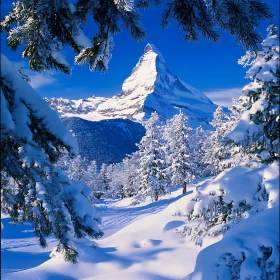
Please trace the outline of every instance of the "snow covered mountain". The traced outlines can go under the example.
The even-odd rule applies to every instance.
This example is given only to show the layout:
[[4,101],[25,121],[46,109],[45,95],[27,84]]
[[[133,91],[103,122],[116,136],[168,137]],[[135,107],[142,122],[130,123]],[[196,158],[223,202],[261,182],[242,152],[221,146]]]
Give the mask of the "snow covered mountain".
[[[149,118],[152,112],[156,111],[163,120],[169,119],[179,112],[180,108],[189,118],[189,126],[196,127],[200,125],[205,128],[210,128],[209,121],[212,120],[213,113],[217,106],[207,97],[201,92],[185,83],[167,69],[166,64],[162,55],[153,44],[148,44],[145,48],[144,53],[140,58],[129,77],[124,82],[120,93],[110,98],[100,97],[93,97],[76,100],[72,100],[60,98],[45,98],[48,104],[60,114],[66,127],[76,136],[78,142],[81,155],[89,160],[96,160],[98,165],[102,163],[115,163],[120,161],[127,155],[137,150],[135,144],[140,141],[145,132],[144,128],[139,123]],[[118,133],[119,137],[115,137]]]
[[[106,101],[107,97],[89,97],[91,98],[86,98],[75,100],[66,99],[62,98],[44,98],[47,103],[48,103],[50,107],[57,111],[61,116],[65,116],[70,117],[72,116],[81,117],[85,119],[88,119],[87,117],[82,117],[85,115],[89,115],[96,110],[99,104]],[[100,120],[97,118],[92,118],[88,120]],[[102,115],[100,119],[103,119]]]
[[167,69],[165,61],[161,53],[152,44],[148,44],[145,48],[144,53],[140,58],[137,64],[132,71],[131,75],[124,81],[121,93],[107,100],[98,106],[97,111],[104,116],[113,117],[126,117],[139,120],[145,119],[149,117],[153,111],[157,111],[160,116],[165,119],[169,119],[181,109],[194,120],[201,121],[211,119],[213,111],[216,107],[202,92],[193,88],[182,81],[178,77],[174,75]]
[[140,58],[129,77],[123,82],[121,93],[109,98],[103,98],[97,97],[78,100],[59,99],[53,98],[46,99],[50,106],[65,116],[76,116],[84,119],[96,121],[101,119],[126,118],[137,121],[141,121],[147,119],[153,111],[157,111],[159,115],[162,119],[168,119],[181,110],[189,116],[191,125],[196,126],[200,124],[207,127],[209,122],[212,118],[212,115],[217,106],[205,95],[201,92],[185,83],[169,71],[162,55],[153,44],[147,44],[144,50],[144,54]]

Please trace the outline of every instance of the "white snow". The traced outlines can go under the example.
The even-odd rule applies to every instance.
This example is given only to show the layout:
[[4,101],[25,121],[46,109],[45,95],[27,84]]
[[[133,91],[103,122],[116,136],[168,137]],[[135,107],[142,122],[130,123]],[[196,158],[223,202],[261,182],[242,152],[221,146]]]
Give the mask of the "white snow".
[[276,162],[272,164],[269,167],[264,170],[263,177],[263,182],[269,195],[268,207],[270,208],[274,207],[279,206],[279,188],[280,184],[279,179],[279,163]]
[[279,252],[277,246],[279,242],[279,225],[277,221],[279,221],[279,207],[274,207],[241,222],[225,234],[223,239],[219,242],[203,250],[198,256],[194,272],[184,279],[187,280],[206,280],[211,279],[228,280],[233,279],[231,269],[233,265],[233,262],[223,264],[220,257],[225,253],[230,253],[237,260],[242,260],[244,255],[245,259],[242,263],[239,269],[240,277],[235,279],[254,279],[278,279],[276,278],[261,278],[262,272],[256,261],[262,256],[261,251],[261,246],[271,247],[273,251],[266,263],[270,263],[271,269],[267,268],[268,271],[276,270],[275,267],[279,266]]
[[[221,173],[213,180],[206,180],[204,183],[197,186],[195,191],[183,201],[172,210],[173,215],[182,215],[187,216],[191,214],[193,217],[198,216],[202,216],[206,210],[210,208],[222,197],[224,202],[228,204],[233,203],[233,211],[238,208],[240,203],[245,203],[253,208],[244,216],[248,216],[255,213],[278,205],[279,203],[279,178],[278,163],[274,163],[269,166],[253,162],[247,162],[242,165],[227,170]],[[264,189],[268,196],[268,201],[266,201],[259,195]],[[215,216],[213,212],[213,218]]]
[[259,128],[250,118],[250,113],[249,111],[245,111],[239,121],[237,125],[230,133],[226,135],[226,138],[230,139],[235,142],[239,142],[243,141],[246,136],[252,136],[258,134],[259,130]]
[[269,105],[267,100],[263,99],[265,98],[261,98],[255,102],[250,109],[249,112],[250,115],[256,114],[258,112],[262,112],[267,109],[268,105]]
[[[80,255],[79,263],[75,265],[64,262],[58,254],[49,259],[48,255],[54,247],[52,239],[50,248],[42,250],[36,244],[29,225],[11,225],[9,217],[1,217],[5,227],[2,233],[2,279],[12,280],[17,279],[84,279],[91,280],[124,279],[131,280],[156,279],[160,280],[171,279],[201,279],[205,280],[214,279],[219,274],[222,280],[226,280],[229,274],[227,265],[222,271],[224,261],[220,259],[223,254],[229,252],[238,259],[245,253],[246,259],[241,266],[242,280],[249,274],[259,275],[258,265],[253,261],[261,255],[260,246],[270,246],[275,250],[279,230],[275,221],[279,220],[278,211],[279,179],[278,162],[268,166],[251,162],[224,172],[216,178],[209,177],[188,186],[187,193],[183,196],[179,187],[173,188],[170,193],[164,196],[157,202],[146,201],[132,206],[133,199],[129,198],[122,200],[106,200],[96,205],[98,211],[103,219],[102,229],[105,233],[104,238],[93,243],[82,241],[78,244]],[[258,191],[258,186],[261,181],[270,197],[263,208],[255,208],[242,220],[227,231],[224,235],[214,236],[216,232],[223,232],[218,226],[212,227],[202,243],[199,239],[195,242],[201,246],[196,246],[189,236],[184,237],[178,232],[190,223],[185,216],[199,202],[191,200],[196,195],[198,191],[208,197],[208,204],[214,196],[208,194],[215,191],[219,193],[222,188],[225,193],[224,198],[227,202],[232,200],[236,202],[245,200],[252,203],[256,203],[255,195]],[[269,260],[277,262],[277,254],[274,250]],[[219,262],[220,268],[214,269]],[[91,243],[98,248],[91,248]]]
[[7,106],[6,99],[5,99],[3,94],[2,89],[0,90],[1,94],[1,129],[12,130],[14,129],[15,125],[13,121],[12,117],[9,111]]
[[50,108],[47,104],[21,76],[17,72],[12,63],[1,53],[1,76],[12,84],[10,85],[14,91],[14,105],[9,112],[7,109],[7,104],[2,101],[3,97],[3,93],[1,90],[1,126],[12,129],[17,136],[30,142],[32,139],[32,134],[28,125],[30,124],[29,113],[29,106],[33,110],[36,117],[43,120],[42,122],[50,132],[67,145],[72,148],[74,152],[77,152],[78,146],[74,138],[62,123],[55,111]]
[[[167,195],[156,203],[148,201],[131,207],[131,199],[119,201],[108,201],[104,204],[96,205],[103,219],[102,228],[105,232],[105,237],[97,242],[98,248],[92,248],[87,244],[83,243],[79,244],[80,250],[80,259],[77,265],[66,263],[58,255],[48,260],[48,255],[54,247],[52,240],[50,248],[43,250],[38,247],[28,225],[12,225],[8,223],[10,219],[6,217],[2,220],[5,226],[2,239],[2,257],[7,260],[2,264],[2,275],[3,279],[84,279],[165,279],[169,277],[173,279],[180,279],[192,271],[197,254],[203,247],[198,247],[193,243],[181,237],[174,229],[185,223],[184,217],[175,219],[171,214],[172,205],[178,203],[184,198],[180,193],[181,189],[174,189],[171,195]],[[209,238],[208,242],[211,243],[218,239]],[[8,258],[13,258],[14,263],[8,263]],[[36,261],[35,252],[39,256]],[[13,238],[13,234],[17,236],[17,239]]]

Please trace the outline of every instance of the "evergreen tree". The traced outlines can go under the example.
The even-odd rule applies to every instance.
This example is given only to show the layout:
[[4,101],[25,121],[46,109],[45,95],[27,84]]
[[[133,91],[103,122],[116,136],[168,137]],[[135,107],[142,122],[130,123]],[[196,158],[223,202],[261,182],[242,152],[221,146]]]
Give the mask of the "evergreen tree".
[[[96,238],[102,236],[102,232],[98,228],[99,219],[87,198],[90,192],[86,185],[69,180],[60,169],[54,166],[60,155],[67,151],[72,153],[77,150],[76,142],[64,126],[55,112],[51,110],[45,102],[17,72],[13,65],[5,56],[1,55],[1,76],[0,81],[1,91],[1,209],[10,215],[13,222],[18,223],[28,221],[32,223],[36,235],[42,248],[47,246],[46,237],[52,234],[59,241],[56,251],[61,252],[66,261],[77,262],[78,252],[75,245],[75,239],[87,236]],[[8,179],[2,181],[2,176]]]
[[166,168],[164,156],[163,146],[161,142],[160,135],[160,130],[158,124],[159,118],[157,113],[153,112],[150,117],[147,121],[145,125],[146,133],[138,145],[139,149],[140,163],[139,175],[140,183],[140,192],[146,196],[150,196],[152,200],[157,201],[159,197],[167,192],[168,178],[166,174]]
[[190,0],[186,1],[178,0],[174,0],[167,3],[167,8],[164,12],[161,23],[163,27],[167,25],[170,19],[174,19],[179,22],[179,26],[185,34],[185,41],[198,41],[199,35],[201,34],[206,38],[214,41],[215,42],[219,41],[220,35],[215,29],[216,26],[227,31],[236,36],[237,42],[247,48],[257,48],[257,44],[262,39],[256,31],[257,22],[263,19],[271,17],[273,15],[268,4],[260,0],[255,1],[251,0],[240,1],[222,0],[215,1],[213,0]]
[[[13,8],[1,23],[1,30],[6,29],[8,32],[8,45],[12,50],[16,50],[21,44],[25,45],[21,56],[28,59],[30,68],[37,71],[47,70],[53,68],[61,71],[67,74],[71,73],[71,67],[66,61],[62,53],[63,47],[67,45],[71,47],[77,55],[75,61],[77,64],[88,63],[91,70],[106,71],[108,63],[111,57],[111,53],[113,46],[113,42],[112,35],[119,33],[120,29],[119,24],[123,22],[123,25],[130,33],[133,39],[138,40],[142,39],[145,34],[140,25],[138,12],[132,8],[132,4],[130,0],[112,1],[102,1],[80,0],[75,1],[74,5],[68,0],[55,1],[43,0],[20,0],[13,4]],[[92,17],[97,27],[97,31],[93,39],[89,40],[82,31],[80,25],[86,22],[88,17]],[[17,23],[16,27],[13,26]]]
[[88,163],[85,158],[82,158],[81,155],[77,155],[71,160],[67,171],[66,173],[71,180],[86,182],[87,182],[88,178],[88,171],[87,169]]
[[109,192],[110,188],[109,183],[109,179],[108,168],[106,164],[104,162],[101,166],[101,168],[98,176],[99,182],[99,191],[100,191],[105,195]]
[[62,153],[55,163],[56,166],[66,174],[70,173],[69,172],[68,169],[69,171],[69,161],[70,163],[74,155],[71,155],[70,157],[69,153]]
[[107,169],[107,173],[109,178],[109,188],[106,193],[106,197],[117,198],[122,197],[120,198],[124,198],[123,185],[124,174],[123,173],[123,167],[121,163],[119,163],[117,164],[109,165]]
[[137,154],[135,153],[127,157],[123,160],[122,165],[123,171],[122,169],[123,175],[123,197],[130,197],[134,196],[137,192],[137,185],[138,179],[137,169],[138,163]]
[[[138,0],[134,5],[130,0],[99,1],[85,0],[76,0],[73,4],[68,0],[55,1],[43,0],[18,0],[8,15],[4,17],[0,27],[7,30],[8,46],[15,51],[20,45],[24,45],[22,55],[29,60],[30,68],[37,71],[47,70],[53,68],[69,74],[72,69],[63,56],[62,51],[64,46],[70,46],[77,55],[75,59],[76,64],[88,63],[91,70],[106,71],[111,55],[113,44],[113,36],[121,31],[120,22],[128,30],[132,38],[137,41],[143,39],[145,35],[140,23],[140,15],[137,9],[149,7],[151,3],[160,4],[161,1]],[[256,28],[261,20],[271,18],[273,14],[269,5],[261,0],[245,0],[241,1],[225,0],[173,0],[166,3],[166,9],[163,14],[161,24],[165,27],[171,19],[177,20],[179,28],[184,32],[186,41],[197,41],[200,35],[215,42],[219,41],[220,35],[216,30],[216,26],[227,31],[236,37],[238,43],[247,48],[256,48],[261,39]],[[89,17],[93,19],[96,32],[91,41],[86,37],[81,28],[81,24],[86,23]]]
[[169,166],[169,172],[171,179],[173,185],[182,185],[182,194],[186,193],[187,183],[193,181],[196,167],[194,160],[194,150],[192,146],[192,129],[188,126],[187,122],[187,118],[184,113],[180,112],[167,122],[165,130],[165,138],[167,142],[167,147],[166,152],[167,156],[167,162]]
[[94,193],[98,190],[98,177],[97,166],[96,161],[92,160],[88,166],[86,174],[86,181],[87,185],[91,188]]
[[272,23],[267,30],[268,34],[266,38],[262,43],[262,49],[253,54],[253,61],[249,51],[240,61],[241,64],[252,66],[247,72],[246,77],[254,81],[243,88],[243,98],[246,109],[236,126],[226,137],[242,147],[248,147],[250,152],[259,154],[263,162],[271,162],[279,157],[279,79],[280,75],[279,64],[279,37],[277,34],[277,27]]
[[240,120],[247,107],[247,102],[243,95],[238,99],[232,99],[232,105],[228,108],[231,112],[227,117],[227,119],[224,124],[224,136],[221,140],[222,147],[225,154],[225,150],[228,156],[220,162],[221,170],[223,170],[230,167],[234,167],[239,165],[243,162],[250,160],[256,160],[257,158],[255,153],[251,153],[247,147],[243,146],[239,146],[234,143],[226,138],[226,135],[234,129]]
[[228,120],[228,116],[224,113],[222,107],[218,106],[214,113],[213,120],[210,124],[216,129],[208,137],[205,142],[204,148],[205,154],[204,161],[208,164],[207,169],[207,173],[216,175],[224,170],[223,161],[229,156],[228,151],[225,147],[225,145],[222,140],[227,132],[226,125]]
[[207,132],[200,126],[193,130],[191,134],[192,137],[190,137],[191,139],[190,144],[192,145],[194,153],[194,164],[195,168],[194,170],[194,174],[196,178],[199,178],[207,176],[207,172],[206,169],[207,165],[204,161],[205,152],[204,147],[207,137]]

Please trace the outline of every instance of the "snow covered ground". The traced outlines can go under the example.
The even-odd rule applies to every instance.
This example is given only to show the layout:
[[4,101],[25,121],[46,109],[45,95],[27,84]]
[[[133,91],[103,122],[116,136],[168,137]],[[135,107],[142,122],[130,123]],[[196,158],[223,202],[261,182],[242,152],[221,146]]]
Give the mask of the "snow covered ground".
[[[255,166],[239,168],[221,174],[216,178],[206,178],[189,187],[186,194],[182,196],[180,188],[173,188],[170,194],[164,196],[157,202],[148,201],[132,205],[133,199],[100,201],[96,206],[103,219],[102,229],[105,233],[104,237],[95,243],[97,247],[93,249],[87,241],[80,242],[80,256],[78,264],[65,263],[59,255],[49,256],[55,244],[54,240],[50,239],[48,248],[43,249],[38,246],[36,238],[33,236],[30,225],[13,225],[9,223],[10,219],[6,216],[2,216],[3,225],[1,259],[3,280],[21,279],[68,280],[78,279],[97,280],[113,279],[142,280],[150,280],[185,279],[199,279],[208,280],[216,279],[217,275],[225,275],[219,280],[225,280],[232,271],[223,270],[223,274],[213,268],[219,261],[221,254],[228,252],[239,256],[240,250],[251,253],[249,261],[254,263],[254,257],[259,255],[257,250],[262,244],[273,248],[272,259],[277,266],[277,257],[274,246],[277,241],[279,229],[271,219],[279,219],[278,213],[279,187],[277,163],[268,168],[264,166]],[[184,215],[173,215],[190,203],[190,198],[200,190],[205,194],[206,189],[212,190],[228,183],[228,189],[224,188],[228,200],[232,190],[244,179],[246,172],[250,172],[246,182],[240,187],[245,188],[247,183],[251,193],[258,192],[258,186],[261,181],[268,194],[267,207],[263,206],[259,215],[259,208],[253,213],[254,207],[249,211],[250,215],[222,235],[217,236],[205,235],[201,246],[196,246],[190,236],[183,237],[178,230],[188,224]],[[243,273],[244,277],[253,264],[248,268],[248,263],[244,262]],[[244,242],[248,242],[249,247],[245,247]],[[256,231],[257,226],[263,229]],[[206,271],[211,276],[207,277]],[[251,238],[251,242],[247,241]]]
[[[51,240],[48,248],[43,249],[38,246],[36,238],[33,236],[30,225],[11,225],[9,217],[2,216],[4,228],[2,232],[2,279],[132,279],[180,279],[193,271],[197,254],[202,248],[196,246],[191,242],[181,237],[175,230],[178,226],[185,224],[184,217],[179,218],[172,216],[172,210],[175,204],[193,192],[192,186],[185,196],[181,195],[181,189],[177,188],[157,202],[145,202],[131,206],[131,199],[104,201],[97,205],[98,211],[103,218],[102,229],[105,233],[104,238],[98,241],[96,249],[83,245],[79,263],[75,265],[67,263],[57,257],[50,259],[49,255],[55,245],[55,241]],[[209,244],[220,239],[210,239]]]

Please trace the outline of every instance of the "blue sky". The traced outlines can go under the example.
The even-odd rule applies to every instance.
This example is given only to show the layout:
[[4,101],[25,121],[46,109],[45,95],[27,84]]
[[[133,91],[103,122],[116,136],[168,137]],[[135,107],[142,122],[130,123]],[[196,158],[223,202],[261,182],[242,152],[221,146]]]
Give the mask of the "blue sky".
[[[131,71],[143,53],[144,48],[147,43],[153,43],[163,55],[170,71],[174,74],[179,76],[182,80],[206,93],[213,101],[222,105],[228,105],[232,97],[239,97],[242,88],[248,81],[244,79],[246,69],[237,64],[237,60],[245,53],[244,49],[236,43],[235,38],[223,32],[221,42],[217,44],[208,41],[201,38],[198,43],[187,43],[183,41],[184,35],[177,27],[175,22],[171,22],[171,25],[164,29],[160,27],[160,19],[163,8],[153,8],[143,12],[142,22],[147,34],[145,40],[139,43],[133,42],[128,33],[124,30],[114,38],[115,43],[112,59],[110,63],[108,72],[104,74],[89,71],[87,65],[81,66],[77,66],[73,65],[73,71],[71,76],[67,76],[60,73],[51,71],[46,73],[39,73],[28,71],[32,85],[41,96],[71,98],[73,99],[94,96],[110,96],[119,93],[124,79],[130,75]],[[20,57],[20,51],[14,52],[10,51],[6,46],[6,41],[5,34],[1,34],[1,43],[2,51],[9,59],[20,63],[25,66],[28,64]],[[269,1],[272,5],[276,16],[273,21],[277,24],[279,21],[279,5],[278,0]],[[70,49],[66,49],[65,54],[69,63],[73,64],[74,53]],[[8,11],[12,1],[2,3],[2,16],[4,16]],[[269,24],[269,20],[261,23],[260,30],[264,37],[266,34],[265,29]],[[92,26],[86,25],[84,28],[86,33],[92,33]]]

